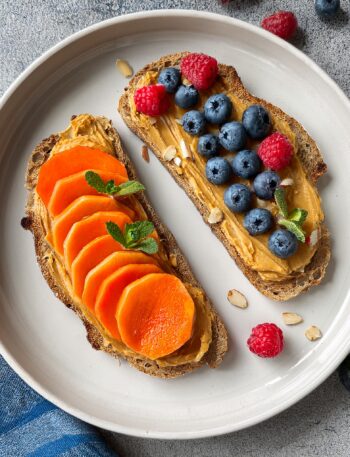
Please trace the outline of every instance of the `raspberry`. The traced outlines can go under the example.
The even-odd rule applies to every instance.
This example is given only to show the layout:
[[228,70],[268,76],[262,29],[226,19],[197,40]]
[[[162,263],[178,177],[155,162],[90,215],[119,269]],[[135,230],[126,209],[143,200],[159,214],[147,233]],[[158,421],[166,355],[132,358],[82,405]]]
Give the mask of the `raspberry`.
[[218,64],[216,60],[212,57],[202,54],[196,53],[192,53],[183,58],[181,62],[181,72],[193,85],[196,89],[201,90],[205,90],[209,88],[214,82],[218,74]]
[[260,357],[267,358],[271,358],[276,356],[282,352],[284,345],[283,333],[281,329],[272,323],[264,323],[257,326],[253,328],[250,336],[247,342],[249,350]]
[[290,162],[293,154],[293,147],[287,138],[287,137],[277,132],[267,137],[260,145],[257,152],[265,167],[276,171],[282,169],[287,166]]
[[296,30],[298,25],[297,20],[295,16],[292,12],[284,11],[278,11],[272,15],[267,17],[262,20],[261,26],[266,30],[284,39],[288,39],[292,37]]
[[137,111],[145,114],[151,116],[158,116],[163,114],[169,109],[170,105],[170,100],[165,88],[164,85],[158,84],[156,85],[151,85],[142,87],[137,90],[134,95],[134,99],[136,106]]

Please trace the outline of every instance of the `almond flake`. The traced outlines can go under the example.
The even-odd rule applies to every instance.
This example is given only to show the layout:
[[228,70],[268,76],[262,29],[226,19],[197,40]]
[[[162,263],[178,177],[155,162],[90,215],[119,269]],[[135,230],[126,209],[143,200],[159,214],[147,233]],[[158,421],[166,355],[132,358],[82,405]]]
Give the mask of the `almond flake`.
[[303,318],[299,315],[297,313],[287,312],[283,312],[282,315],[283,320],[286,325],[295,325],[300,323],[303,322]]
[[311,326],[306,330],[305,335],[310,341],[314,341],[322,337],[322,334],[319,328],[315,326]]
[[180,167],[176,167],[176,171],[178,175],[183,175],[183,169]]
[[165,150],[163,154],[163,159],[166,161],[170,161],[174,159],[176,155],[177,151],[175,146],[171,145],[165,149]]
[[116,61],[116,66],[120,73],[127,78],[130,78],[133,74],[133,70],[129,63],[126,60],[118,59]]
[[149,116],[148,118],[151,125],[155,125],[157,123],[157,119],[155,117]]
[[147,162],[149,162],[149,154],[148,149],[146,145],[143,145],[142,148],[141,154],[143,159]]
[[177,256],[175,254],[171,254],[169,257],[171,265],[174,267],[177,267]]
[[228,292],[228,293],[227,297],[229,302],[233,305],[242,309],[244,309],[248,307],[248,303],[246,297],[240,292],[234,289],[233,289]]
[[182,126],[182,120],[180,119],[175,118],[175,122],[178,124]]
[[294,184],[294,180],[291,178],[286,178],[281,181],[280,186],[284,187],[291,186]]
[[266,208],[268,206],[268,202],[264,200],[257,198],[256,201],[258,207],[261,208]]
[[177,156],[177,157],[174,158],[174,162],[176,166],[181,167],[182,162],[181,158]]
[[180,146],[181,152],[183,159],[188,159],[186,158],[193,159],[192,155],[187,146],[184,140],[182,138],[180,141]]
[[316,229],[312,231],[310,235],[307,239],[307,244],[312,247],[315,246],[318,241],[319,233],[319,231],[320,230]]
[[208,218],[208,223],[211,224],[215,224],[221,222],[223,218],[223,214],[221,210],[218,208],[216,207],[211,210],[211,211]]

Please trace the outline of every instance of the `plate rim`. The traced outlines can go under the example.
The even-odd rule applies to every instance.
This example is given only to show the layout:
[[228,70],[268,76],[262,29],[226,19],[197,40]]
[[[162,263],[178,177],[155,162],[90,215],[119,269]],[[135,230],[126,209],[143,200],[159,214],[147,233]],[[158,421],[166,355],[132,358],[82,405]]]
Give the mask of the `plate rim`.
[[[27,371],[22,367],[6,348],[0,337],[0,353],[13,370],[32,388],[42,396],[66,412],[92,425],[111,431],[142,438],[167,439],[195,439],[222,435],[247,428],[268,419],[285,410],[305,397],[321,384],[334,370],[350,351],[350,341],[344,342],[337,355],[328,366],[317,375],[303,390],[299,390],[276,406],[261,414],[235,423],[214,428],[197,431],[178,432],[147,430],[126,426],[102,419],[97,418],[70,405],[48,390]],[[125,22],[139,20],[145,18],[155,18],[166,15],[175,17],[202,18],[224,23],[231,26],[245,29],[255,34],[263,37],[278,45],[302,61],[323,79],[337,95],[350,111],[350,101],[345,93],[331,77],[308,56],[291,44],[254,25],[227,15],[188,9],[157,9],[121,15],[98,22],[72,34],[51,47],[36,59],[13,81],[0,99],[0,112],[4,107],[21,85],[35,70],[45,63],[48,59],[67,46],[96,31]]]

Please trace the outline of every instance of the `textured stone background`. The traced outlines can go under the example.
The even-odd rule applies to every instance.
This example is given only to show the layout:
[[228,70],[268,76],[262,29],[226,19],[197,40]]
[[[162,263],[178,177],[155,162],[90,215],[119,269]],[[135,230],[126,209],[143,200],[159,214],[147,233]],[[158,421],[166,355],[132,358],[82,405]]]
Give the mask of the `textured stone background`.
[[[163,8],[184,8],[210,11],[234,16],[257,25],[263,16],[278,9],[292,9],[297,14],[301,30],[295,40],[295,45],[300,48],[332,76],[346,93],[350,96],[350,28],[348,17],[350,11],[349,0],[341,0],[343,9],[337,20],[326,23],[317,18],[314,13],[313,0],[233,0],[229,6],[224,6],[215,0],[0,0],[0,94],[37,57],[58,41],[91,24],[118,15],[136,11]],[[160,441],[139,439],[103,432],[122,457],[227,457],[231,456],[244,457],[309,457],[313,456],[328,457],[348,457],[350,453],[350,396],[338,381],[335,373],[320,387],[305,399],[287,411],[268,421],[249,429],[222,437],[192,441]]]

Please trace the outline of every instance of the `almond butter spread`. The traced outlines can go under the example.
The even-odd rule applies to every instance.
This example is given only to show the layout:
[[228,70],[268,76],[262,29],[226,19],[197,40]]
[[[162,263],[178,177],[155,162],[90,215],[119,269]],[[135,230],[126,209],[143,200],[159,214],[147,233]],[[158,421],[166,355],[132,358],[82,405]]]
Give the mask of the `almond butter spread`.
[[[224,214],[220,227],[225,236],[234,247],[247,265],[257,272],[264,281],[282,281],[303,270],[310,262],[317,249],[318,244],[311,246],[300,243],[297,253],[285,260],[277,257],[268,249],[268,241],[269,233],[253,237],[243,227],[243,215],[230,212],[224,203],[223,196],[226,186],[217,186],[207,181],[205,173],[205,159],[197,153],[198,137],[193,137],[186,133],[179,122],[185,111],[173,103],[167,114],[155,119],[137,112],[133,99],[133,93],[130,91],[130,99],[131,115],[136,123],[149,132],[153,144],[162,152],[170,145],[175,145],[178,156],[183,158],[183,141],[193,160],[187,159],[181,161],[181,175],[186,178],[192,190],[201,202],[208,210],[209,214],[213,208],[219,208]],[[294,181],[287,193],[288,204],[290,208],[302,208],[308,211],[308,217],[303,227],[308,235],[318,229],[324,218],[320,198],[315,187],[308,181],[298,156],[298,145],[297,138],[286,121],[270,113],[272,129],[285,135],[293,145],[294,153],[291,164],[280,172],[281,179],[290,178]],[[232,120],[241,120],[243,112],[250,104],[229,89],[220,76],[209,91],[201,91],[201,102],[196,109],[200,109],[209,96],[216,93],[225,93],[231,100],[233,104],[233,111]],[[156,83],[158,72],[150,71],[140,78],[136,89],[143,86]],[[273,214],[277,214],[277,208],[274,202],[255,202],[266,206]],[[250,185],[248,181],[235,177],[234,181]],[[251,141],[248,146],[251,149],[256,149],[258,144]],[[213,133],[219,131],[214,127],[209,129]],[[227,153],[226,158],[232,157],[233,153]]]
[[[187,363],[200,361],[209,348],[212,338],[212,315],[206,304],[206,299],[202,290],[188,283],[184,283],[194,300],[196,311],[192,337],[189,341],[174,353],[157,360],[158,366],[175,366]],[[51,154],[56,154],[79,145],[99,149],[109,153],[114,153],[114,137],[108,135],[108,122],[105,118],[92,116],[87,114],[74,118],[67,129],[60,133],[59,139],[53,148]],[[63,259],[52,249],[48,248],[47,256],[47,262],[51,269],[52,273],[59,281],[67,291],[67,295],[74,298],[74,304],[79,309],[83,316],[97,328],[103,337],[103,343],[106,347],[110,346],[126,356],[131,356],[135,357],[135,353],[129,349],[122,343],[111,337],[94,315],[82,302],[78,297],[74,297],[70,276],[64,265]],[[35,192],[35,204],[38,209],[43,227],[47,235],[48,242],[50,242],[51,220],[47,211],[39,196]],[[157,258],[162,269],[169,273],[175,274],[164,248],[160,245]],[[131,196],[128,204],[136,211],[140,219],[147,219],[146,213],[136,197]],[[144,359],[143,355],[136,355],[140,359]]]

